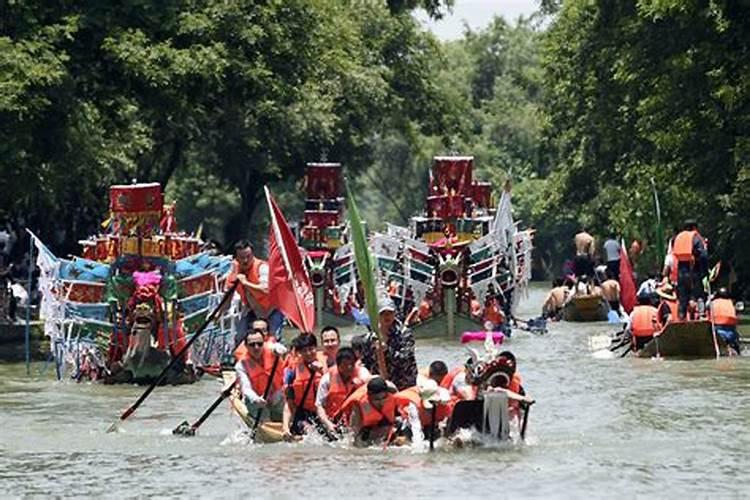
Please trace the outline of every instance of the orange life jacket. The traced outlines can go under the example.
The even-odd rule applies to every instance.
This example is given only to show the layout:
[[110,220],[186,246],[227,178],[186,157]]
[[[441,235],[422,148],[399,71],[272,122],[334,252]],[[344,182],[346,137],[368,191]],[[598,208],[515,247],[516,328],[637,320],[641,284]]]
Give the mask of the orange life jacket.
[[[672,300],[661,298],[661,304],[666,304],[669,309],[669,313],[668,322],[674,322],[679,321],[679,305],[676,300]],[[665,325],[660,324],[660,326],[662,329]]]
[[658,327],[657,320],[658,312],[655,307],[646,305],[638,305],[633,309],[632,316],[631,330],[634,337],[647,337],[652,336],[656,332]]
[[363,427],[372,427],[385,422],[391,424],[395,421],[396,411],[396,401],[394,395],[389,393],[384,403],[382,410],[379,411],[370,404],[366,384],[356,389],[343,403],[338,413],[334,415],[334,418],[341,414],[344,418],[348,418],[353,408],[358,407],[361,417],[361,423]]
[[[325,410],[327,415],[331,416],[337,413],[348,397],[359,387],[365,382],[355,376],[346,383],[340,375],[337,367],[334,367],[329,370],[329,391],[325,403]],[[357,370],[355,365],[355,371]]]
[[418,310],[418,316],[420,320],[425,320],[430,317],[432,312],[432,308],[428,301],[422,300],[420,303]]
[[318,386],[322,375],[316,371],[314,377],[312,385],[303,402],[302,399],[305,394],[305,390],[312,374],[303,361],[300,361],[295,368],[295,377],[291,387],[294,392],[294,403],[296,407],[300,407],[311,412],[315,412],[315,400]]
[[[254,300],[267,314],[271,309],[271,305],[268,293],[263,292],[240,285],[236,288],[243,302],[246,306],[251,306],[251,302],[246,295],[247,291]],[[243,270],[238,270],[233,268],[233,271],[228,278],[227,282],[232,283],[237,274],[244,272],[247,278],[251,283],[260,284],[260,266],[268,263],[254,256],[252,264],[247,268]]]
[[[275,354],[268,347],[263,347],[262,356],[260,363],[246,354],[241,361],[254,391],[260,395],[263,395],[268,384],[275,358]],[[272,384],[268,394],[272,395],[283,386],[283,371],[278,365],[274,374]]]
[[677,267],[677,262],[687,262],[692,263],[694,262],[693,249],[693,241],[695,236],[698,236],[705,246],[705,241],[698,231],[690,231],[684,230],[677,235],[674,239],[672,253],[675,260],[675,267]]
[[464,371],[464,367],[461,366],[451,369],[441,381],[439,385],[444,388],[448,389],[449,391],[452,389],[452,385],[455,377]]
[[[414,386],[403,390],[395,394],[396,406],[399,412],[403,417],[407,417],[407,409],[409,404],[414,404],[418,410],[419,418],[423,428],[431,425],[432,421],[432,409],[425,409],[423,400],[421,399],[418,386]],[[444,404],[439,404],[435,406],[435,419],[436,423],[441,421],[451,415],[453,407],[453,403],[446,403]]]
[[485,309],[485,320],[492,322],[496,326],[502,324],[504,321],[504,317],[502,313],[499,309],[495,302],[491,302]]
[[716,325],[723,326],[736,326],[738,322],[736,311],[734,305],[730,299],[720,298],[714,298],[711,303],[711,315]]

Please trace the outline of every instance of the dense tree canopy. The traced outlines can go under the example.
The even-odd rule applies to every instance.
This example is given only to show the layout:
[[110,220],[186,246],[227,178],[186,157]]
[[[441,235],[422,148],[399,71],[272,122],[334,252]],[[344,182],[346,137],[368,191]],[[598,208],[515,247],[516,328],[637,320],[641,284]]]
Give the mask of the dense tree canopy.
[[652,184],[658,190],[668,231],[689,216],[698,218],[715,254],[747,280],[750,258],[741,251],[750,240],[749,78],[750,9],[741,3],[670,0],[542,0],[539,14],[511,23],[497,17],[484,30],[468,30],[460,40],[440,43],[411,16],[417,7],[438,19],[450,10],[453,0],[390,0],[372,3],[337,0],[231,1],[141,0],[117,2],[7,2],[0,4],[0,184],[0,217],[26,214],[29,224],[70,252],[76,240],[94,230],[106,208],[105,189],[110,183],[155,180],[169,186],[169,197],[179,200],[179,216],[190,229],[204,223],[204,233],[225,242],[255,233],[262,184],[270,183],[293,218],[303,205],[297,193],[304,163],[324,158],[343,163],[370,224],[402,223],[422,206],[430,157],[453,152],[475,155],[478,173],[499,188],[508,177],[514,180],[514,198],[519,217],[538,229],[536,244],[542,267],[554,274],[571,250],[571,236],[582,224],[601,237],[611,234],[647,239],[649,255],[639,263],[643,272],[656,265]]

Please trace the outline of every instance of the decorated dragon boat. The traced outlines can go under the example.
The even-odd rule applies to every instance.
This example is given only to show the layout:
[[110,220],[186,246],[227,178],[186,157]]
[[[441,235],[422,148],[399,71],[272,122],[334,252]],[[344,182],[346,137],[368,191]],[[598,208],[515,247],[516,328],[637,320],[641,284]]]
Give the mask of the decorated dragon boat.
[[[44,330],[50,341],[58,379],[70,376],[77,380],[100,380],[106,383],[127,383],[150,384],[168,366],[222,298],[223,283],[231,268],[231,258],[205,252],[200,238],[177,230],[173,204],[165,204],[159,183],[110,186],[110,218],[101,225],[106,228],[102,233],[80,242],[83,248],[82,255],[69,259],[57,258],[37,237],[32,235],[38,252],[37,263],[40,267],[41,317],[44,321]],[[180,358],[161,382],[169,384],[192,383],[205,370],[219,365],[221,357],[231,349],[232,329],[227,313],[207,326],[206,330]]]
[[[438,156],[433,159],[425,211],[411,218],[408,228],[388,224],[385,234],[375,233],[370,240],[370,246],[378,267],[381,286],[401,309],[418,337],[445,336],[456,338],[461,332],[483,330],[489,308],[502,309],[506,316],[513,314],[520,298],[524,295],[531,275],[532,230],[519,230],[513,220],[509,182],[505,186],[496,209],[491,203],[491,184],[473,178],[474,159],[470,156]],[[346,258],[347,246],[337,251],[337,263]],[[346,274],[342,272],[343,281],[336,284],[352,290],[353,282],[346,283]]]

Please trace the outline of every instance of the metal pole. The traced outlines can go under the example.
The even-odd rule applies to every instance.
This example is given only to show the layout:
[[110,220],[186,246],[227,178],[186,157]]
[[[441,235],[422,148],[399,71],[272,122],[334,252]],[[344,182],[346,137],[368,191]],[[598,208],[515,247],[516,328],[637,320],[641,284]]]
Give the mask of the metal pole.
[[30,375],[30,317],[31,301],[32,297],[31,293],[32,277],[34,265],[33,260],[33,251],[34,241],[29,233],[29,249],[28,258],[29,256],[28,269],[27,298],[25,320],[25,362],[27,375]]

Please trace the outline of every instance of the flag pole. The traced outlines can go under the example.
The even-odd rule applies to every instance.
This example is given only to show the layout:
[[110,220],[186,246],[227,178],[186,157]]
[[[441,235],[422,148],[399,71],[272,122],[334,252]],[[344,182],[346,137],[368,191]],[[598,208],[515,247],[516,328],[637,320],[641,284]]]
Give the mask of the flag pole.
[[25,350],[25,362],[27,375],[30,375],[30,320],[31,298],[32,298],[31,291],[33,272],[34,267],[33,260],[33,249],[34,243],[30,232],[29,235],[28,269],[27,280],[27,295],[25,319],[25,330],[24,334]]

